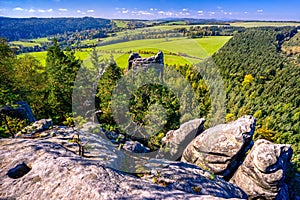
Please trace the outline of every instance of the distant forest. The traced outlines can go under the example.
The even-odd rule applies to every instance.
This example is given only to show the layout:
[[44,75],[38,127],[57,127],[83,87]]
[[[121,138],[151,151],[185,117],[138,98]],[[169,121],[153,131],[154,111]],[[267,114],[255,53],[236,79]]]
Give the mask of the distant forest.
[[78,18],[12,18],[0,17],[0,26],[1,28],[0,37],[6,38],[8,41],[12,41],[22,39],[29,39],[43,37],[47,37],[51,35],[60,34],[67,32],[73,32],[94,29],[99,29],[101,30],[110,29],[112,26],[111,20],[107,19],[95,18],[90,17]]

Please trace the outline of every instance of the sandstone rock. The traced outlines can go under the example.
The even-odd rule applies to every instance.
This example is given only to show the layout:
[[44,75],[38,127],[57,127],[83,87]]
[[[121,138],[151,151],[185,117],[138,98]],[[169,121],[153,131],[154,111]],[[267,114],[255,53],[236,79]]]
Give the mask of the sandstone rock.
[[[47,132],[43,132],[44,131],[49,129],[53,124],[52,119],[42,119],[33,123],[33,124],[26,127],[15,136],[20,137],[25,137],[23,138],[30,137],[45,137],[50,135],[51,134]],[[38,135],[34,135],[37,133],[39,133]],[[43,133],[41,133],[42,131]],[[23,135],[24,134],[26,135]]]
[[148,65],[151,64],[156,64],[164,66],[164,56],[162,52],[160,51],[154,56],[152,56],[148,58],[141,58],[141,57],[138,53],[134,52],[129,55],[128,62],[128,70],[130,70],[130,69],[143,66],[147,68]]
[[38,132],[46,130],[50,128],[53,124],[52,119],[42,119],[40,120],[39,120],[35,122],[31,125],[35,130],[35,132]]
[[[62,146],[47,139],[39,140],[13,139],[0,139],[0,199],[98,199],[211,199],[234,198],[247,198],[246,194],[240,189],[229,183],[217,177],[211,177],[210,173],[206,172],[195,166],[178,162],[168,162],[161,160],[155,160],[153,161],[145,160],[147,166],[155,175],[160,172],[160,178],[168,184],[165,187],[157,183],[130,175],[110,167],[111,163],[111,159],[91,158],[85,158],[77,156]],[[10,170],[15,169],[18,165],[24,163],[30,170],[16,178],[10,178],[8,174]],[[105,145],[99,150],[107,156],[113,156],[117,154]],[[101,138],[96,138],[102,142]],[[122,158],[120,154],[118,159]],[[125,161],[121,160],[119,164]]]
[[226,179],[232,175],[241,161],[243,157],[245,152],[251,147],[252,135],[253,135],[256,121],[254,117],[250,116],[244,116],[231,123],[218,125],[209,129],[205,131],[194,139],[185,149],[181,160],[187,162],[194,163],[204,169],[215,173],[215,174],[223,176]]
[[162,137],[162,143],[166,145],[163,148],[159,153],[159,157],[165,158],[169,160],[177,160],[181,157],[184,150],[189,143],[198,135],[203,131],[205,120],[204,118],[200,118],[202,119],[197,119],[191,120],[181,125],[179,129],[169,131],[163,139]]
[[290,160],[292,155],[292,150],[290,145],[278,144],[274,144],[268,140],[260,140],[256,141],[252,149],[241,166],[238,169],[230,181],[240,187],[248,194],[249,198],[254,199],[264,198],[267,199],[276,199],[280,200],[289,199],[287,186],[283,183],[288,166]]
[[149,152],[150,149],[146,147],[142,144],[136,141],[126,141],[123,146],[122,148],[128,151],[135,153],[145,153]]
[[111,131],[105,131],[105,133],[106,137],[110,140],[116,140],[119,136],[119,134],[115,132]]

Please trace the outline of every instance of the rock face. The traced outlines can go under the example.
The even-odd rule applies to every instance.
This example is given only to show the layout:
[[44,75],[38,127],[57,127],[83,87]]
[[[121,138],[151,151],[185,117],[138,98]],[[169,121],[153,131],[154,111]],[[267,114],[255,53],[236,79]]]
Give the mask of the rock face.
[[166,146],[162,147],[166,150],[164,151],[160,150],[159,154],[159,157],[161,157],[165,158],[169,160],[176,160],[180,159],[185,148],[193,139],[203,131],[205,120],[204,118],[199,118],[201,119],[197,119],[191,120],[181,125],[179,129],[169,131],[163,139],[162,137],[162,143]]
[[146,153],[150,151],[149,148],[146,147],[142,144],[136,141],[126,141],[123,146],[123,149],[127,151],[129,151],[135,153]]
[[248,194],[249,198],[254,199],[258,199],[262,198],[269,199],[278,199],[282,200],[289,199],[289,196],[287,192],[287,186],[283,183],[288,166],[290,160],[292,155],[292,150],[290,145],[274,144],[266,140],[257,140],[252,149],[241,166],[238,169],[230,181],[231,182],[240,187]]
[[[247,195],[242,190],[227,182],[193,165],[180,162],[171,162],[159,160],[146,160],[146,165],[150,170],[147,176],[152,176],[150,181],[145,174],[142,179],[107,166],[111,158],[103,159],[97,158],[86,158],[80,157],[61,145],[64,143],[58,144],[47,139],[40,140],[16,139],[0,139],[0,199],[105,199],[214,199],[231,198],[246,199]],[[102,152],[111,151],[106,146],[102,146]],[[66,142],[66,138],[51,138],[54,140],[60,140]]]
[[32,124],[32,125],[25,127],[25,129],[20,132],[15,136],[19,137],[21,136],[26,137],[35,137],[35,134],[49,129],[53,124],[52,119],[40,119]]
[[251,147],[251,143],[256,121],[254,117],[250,116],[245,116],[240,118],[235,121],[228,124],[222,124],[208,129],[194,139],[185,149],[181,161],[193,163],[199,166],[203,169],[213,172],[218,175],[224,176],[226,180],[233,174],[237,167],[240,163],[246,151]]
[[148,58],[141,58],[141,57],[138,53],[134,52],[129,55],[128,64],[128,70],[133,69],[131,68],[135,69],[134,68],[142,66],[143,67],[148,67],[148,65],[153,64],[157,64],[163,66],[164,66],[164,57],[162,52],[160,51],[154,56],[152,56]]

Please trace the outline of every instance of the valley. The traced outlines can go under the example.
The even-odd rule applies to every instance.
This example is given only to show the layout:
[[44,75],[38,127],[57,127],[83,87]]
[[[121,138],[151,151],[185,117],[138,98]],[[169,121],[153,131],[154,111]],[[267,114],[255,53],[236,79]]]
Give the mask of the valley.
[[[39,149],[44,149],[41,164],[45,172],[47,159],[54,163],[66,154],[63,163],[58,163],[59,170],[51,166],[51,170],[57,178],[60,172],[66,169],[65,163],[76,169],[73,173],[65,172],[77,181],[65,180],[71,186],[75,184],[86,198],[90,198],[90,193],[81,188],[82,182],[76,180],[83,170],[89,181],[88,191],[106,191],[93,184],[105,176],[103,183],[111,188],[110,195],[114,195],[120,177],[126,177],[118,188],[124,193],[115,196],[118,200],[128,194],[128,199],[146,197],[148,193],[138,194],[128,193],[127,182],[134,188],[136,180],[146,188],[150,188],[151,197],[197,197],[204,195],[228,198],[273,199],[300,198],[300,193],[300,43],[300,21],[276,21],[186,18],[138,19],[110,19],[89,17],[75,18],[70,17],[48,18],[20,18],[0,17],[1,26],[0,41],[0,129],[1,159],[9,172],[0,172],[6,190],[12,185],[13,191],[17,191],[15,183],[36,183],[53,176],[45,175],[40,178],[35,154]],[[15,166],[17,156],[6,157],[9,152],[25,157],[27,161]],[[25,166],[24,179],[13,171]],[[130,13],[124,8],[114,8],[120,13]],[[0,185],[0,199],[10,193],[3,193]],[[19,151],[28,143],[28,151]],[[147,12],[131,10],[131,14]],[[180,12],[187,13],[188,9],[183,8]],[[178,194],[167,194],[179,190]],[[255,13],[259,15],[264,11],[260,10]],[[198,10],[198,15],[202,15],[203,11]],[[94,178],[93,171],[99,173]],[[61,179],[55,178],[58,185]],[[156,190],[159,195],[151,193]],[[48,184],[51,191],[53,186]],[[30,197],[37,197],[32,193]],[[25,185],[20,188],[25,190]]]

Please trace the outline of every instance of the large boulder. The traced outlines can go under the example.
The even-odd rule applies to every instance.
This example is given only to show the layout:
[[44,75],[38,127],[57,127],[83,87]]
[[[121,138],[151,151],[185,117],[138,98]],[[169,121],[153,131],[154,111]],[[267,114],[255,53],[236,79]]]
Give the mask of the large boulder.
[[53,124],[52,119],[41,119],[39,120],[34,122],[33,124],[26,127],[21,131],[16,134],[16,137],[30,137],[28,138],[36,137],[47,136],[50,134],[47,132],[42,134],[40,133],[48,129],[53,126]]
[[203,132],[205,120],[204,118],[199,118],[201,119],[197,119],[191,120],[181,125],[179,129],[175,130],[171,130],[167,133],[165,137],[162,138],[162,143],[164,146],[160,151],[158,155],[158,157],[165,158],[169,160],[176,160],[180,159],[185,148],[194,138],[202,132]]
[[197,165],[203,169],[210,171],[227,179],[232,175],[242,160],[246,151],[251,147],[252,138],[254,131],[256,120],[253,116],[244,116],[228,124],[222,124],[208,129],[194,139],[185,149],[181,160],[185,162],[193,163]]
[[[99,156],[92,156],[89,153],[89,158],[85,158],[78,156],[64,146],[69,139],[58,132],[58,136],[54,138],[37,140],[19,139],[14,140],[10,139],[0,139],[0,199],[113,199],[216,199],[231,198],[246,199],[247,195],[240,189],[216,176],[193,165],[180,162],[169,162],[161,160],[145,160],[144,166],[148,172],[144,174],[143,179],[108,166],[113,166],[112,160],[118,159],[119,161],[115,167],[121,166],[123,164],[136,166],[134,162],[129,162],[125,163],[124,156],[121,151],[108,147],[101,138],[97,138],[98,143],[100,140],[99,149],[96,145],[92,150],[98,149]],[[147,174],[153,176],[150,180],[146,178]]]
[[292,154],[292,150],[290,145],[280,144],[274,144],[269,141],[261,139],[261,140],[256,141],[252,149],[241,166],[238,169],[230,181],[231,182],[240,187],[248,194],[249,198],[254,199],[278,199],[282,200],[289,199],[287,186],[283,183]]
[[135,153],[146,153],[150,151],[150,149],[144,146],[144,145],[137,141],[127,141],[123,144],[122,148],[127,151]]

